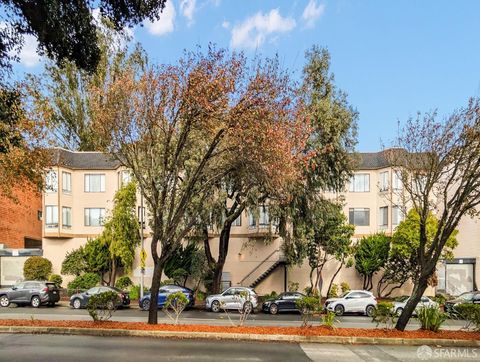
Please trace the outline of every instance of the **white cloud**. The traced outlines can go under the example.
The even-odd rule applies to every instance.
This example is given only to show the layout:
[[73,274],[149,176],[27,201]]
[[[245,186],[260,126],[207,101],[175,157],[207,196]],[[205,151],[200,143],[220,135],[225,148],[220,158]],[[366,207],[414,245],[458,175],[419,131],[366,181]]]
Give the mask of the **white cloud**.
[[282,17],[278,9],[272,9],[269,13],[263,14],[261,11],[243,21],[243,22],[234,26],[232,30],[231,44],[232,48],[249,48],[254,49],[261,46],[265,42],[267,38],[273,37],[279,33],[285,33],[290,31],[297,25],[294,19],[290,17]]
[[231,24],[227,21],[225,19],[222,23],[222,27],[226,29],[229,29],[230,25]]
[[182,13],[182,15],[186,17],[188,20],[190,26],[193,22],[193,17],[195,10],[196,4],[196,0],[181,0],[180,5],[180,9]]
[[160,19],[154,22],[147,20],[145,23],[146,27],[151,34],[161,36],[171,32],[174,30],[174,22],[176,14],[175,7],[173,6],[173,2],[170,0],[166,2],[165,7],[163,11],[160,15]]
[[24,42],[21,50],[19,54],[20,63],[27,67],[33,67],[37,65],[40,61],[41,57],[37,53],[38,42],[35,36],[27,34],[28,35],[24,35]]
[[305,26],[309,28],[314,27],[316,20],[322,16],[325,11],[325,4],[321,4],[317,5],[315,0],[310,0],[303,12],[303,13],[302,17],[306,24]]

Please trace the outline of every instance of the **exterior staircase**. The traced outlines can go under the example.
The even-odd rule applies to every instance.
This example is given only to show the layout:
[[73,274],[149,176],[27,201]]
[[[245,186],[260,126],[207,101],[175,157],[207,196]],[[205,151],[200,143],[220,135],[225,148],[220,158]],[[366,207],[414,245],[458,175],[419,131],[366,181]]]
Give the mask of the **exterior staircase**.
[[275,250],[268,256],[262,261],[241,280],[239,284],[243,286],[247,286],[252,288],[256,286],[274,272],[278,267],[286,264],[285,259],[280,249]]

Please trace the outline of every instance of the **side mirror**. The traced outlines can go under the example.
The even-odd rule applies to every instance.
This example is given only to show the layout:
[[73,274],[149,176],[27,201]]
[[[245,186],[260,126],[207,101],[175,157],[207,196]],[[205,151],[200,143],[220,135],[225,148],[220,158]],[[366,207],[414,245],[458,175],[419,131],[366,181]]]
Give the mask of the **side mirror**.
[[16,286],[11,286],[13,287],[10,289],[15,290],[18,288]]

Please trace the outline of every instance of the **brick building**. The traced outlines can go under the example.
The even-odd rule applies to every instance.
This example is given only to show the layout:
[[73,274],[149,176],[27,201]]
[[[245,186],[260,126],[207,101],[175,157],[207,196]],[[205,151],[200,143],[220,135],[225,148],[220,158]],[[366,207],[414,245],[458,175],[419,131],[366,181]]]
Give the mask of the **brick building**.
[[15,192],[17,202],[0,195],[0,285],[11,285],[23,277],[23,264],[27,257],[34,255],[42,255],[42,195],[29,188],[18,188]]

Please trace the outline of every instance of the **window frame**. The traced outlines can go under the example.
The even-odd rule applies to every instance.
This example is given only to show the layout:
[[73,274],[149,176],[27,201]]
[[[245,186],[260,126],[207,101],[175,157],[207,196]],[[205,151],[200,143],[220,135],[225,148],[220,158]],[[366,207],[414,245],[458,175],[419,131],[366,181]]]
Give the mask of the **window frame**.
[[[65,193],[70,194],[72,191],[72,176],[71,172],[63,171],[62,172],[62,192]],[[69,187],[69,189],[65,188],[65,184],[67,183]],[[66,181],[65,176],[67,176],[68,174],[68,182],[64,182]]]
[[[54,193],[58,192],[58,175],[57,171],[53,170],[49,170],[46,175],[45,178],[45,191],[48,193]],[[54,177],[51,176],[55,175],[54,176]]]
[[[370,173],[354,173],[350,179],[349,188],[349,192],[360,193],[365,193],[370,192]],[[362,190],[357,190],[355,186],[356,186],[355,178],[360,177],[360,176],[364,177],[364,182],[364,186]]]
[[[86,207],[88,208],[84,208],[84,226],[89,227],[101,227],[104,225],[105,213],[105,208],[95,207]],[[103,215],[102,217],[102,212],[100,212],[99,222],[97,226],[97,224],[92,225],[91,221],[90,210],[103,210]],[[89,222],[87,225],[87,210],[89,210],[88,213],[89,211],[88,218]]]
[[[45,205],[45,227],[50,228],[58,228],[59,224],[58,216],[58,205]],[[54,210],[56,209],[56,223],[55,220],[55,214]],[[49,223],[49,216],[53,217],[52,218]],[[51,214],[49,213],[49,209],[51,210]]]
[[380,207],[379,208],[379,227],[384,227],[384,228],[388,227],[389,221],[389,207],[387,206],[382,206]]
[[[62,228],[70,229],[72,226],[72,208],[67,206],[62,206]],[[65,221],[66,217],[65,212],[67,210],[69,210],[69,224],[66,224]]]
[[[351,207],[353,208],[349,208],[349,222],[351,225],[360,226],[370,226],[370,208],[365,208],[355,207]],[[368,216],[366,219],[367,219],[367,223],[365,224],[356,224],[355,221],[355,214],[356,210],[361,210],[366,211]],[[351,214],[353,211],[353,221],[352,223]]]
[[[104,173],[88,173],[84,174],[84,192],[87,193],[104,193],[106,189],[106,174]],[[98,191],[93,191],[91,190],[90,179],[91,176],[96,176],[100,177],[100,190]],[[88,177],[88,181],[87,183],[87,179]],[[88,189],[87,187],[88,184]],[[103,185],[103,190],[102,188]]]
[[389,186],[390,177],[389,176],[389,171],[384,171],[379,173],[379,190],[380,192],[384,192],[388,191],[390,187]]

